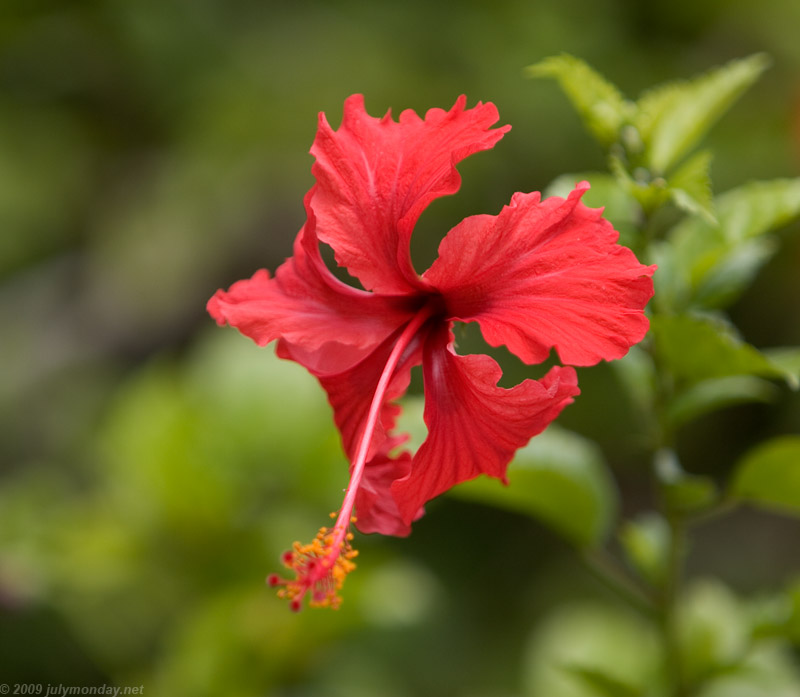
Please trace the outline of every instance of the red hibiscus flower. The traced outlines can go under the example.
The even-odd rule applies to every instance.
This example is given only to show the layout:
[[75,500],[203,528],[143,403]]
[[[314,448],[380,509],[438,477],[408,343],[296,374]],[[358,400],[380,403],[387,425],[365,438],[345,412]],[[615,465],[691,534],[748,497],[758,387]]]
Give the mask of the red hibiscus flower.
[[[350,525],[354,521],[361,531],[406,536],[425,503],[455,485],[484,473],[502,480],[514,452],[545,428],[579,392],[574,368],[555,366],[540,380],[529,379],[508,390],[497,386],[502,370],[489,355],[457,355],[452,332],[453,322],[477,322],[489,345],[504,345],[528,365],[543,362],[554,348],[564,365],[585,366],[622,357],[649,329],[643,310],[653,293],[652,268],[641,265],[630,250],[617,244],[617,233],[599,210],[589,209],[579,201],[589,184],[582,183],[565,199],[518,193],[498,215],[476,215],[463,220],[442,239],[437,260],[420,276],[410,258],[410,238],[419,215],[434,198],[456,192],[461,182],[455,165],[473,152],[491,148],[511,127],[490,128],[499,118],[493,103],[466,109],[463,95],[450,110],[432,109],[422,118],[408,109],[398,119],[369,117],[359,94],[346,100],[341,128],[333,130],[322,113],[312,150],[316,183],[304,200],[308,219],[295,241],[293,255],[271,276],[265,269],[210,298],[207,309],[219,324],[229,323],[262,346],[276,339],[278,356],[303,364],[326,389],[350,464],[351,480],[334,527],[322,529],[314,541],[284,554],[284,563],[297,574],[293,580],[269,577],[296,610],[308,592],[312,604],[338,606],[341,580],[353,568]],[[415,454],[400,448],[406,438],[393,432],[400,408],[395,402],[408,389],[411,368],[422,364],[428,437]],[[338,280],[321,260],[319,242],[331,245],[336,259],[363,287],[357,289]]]

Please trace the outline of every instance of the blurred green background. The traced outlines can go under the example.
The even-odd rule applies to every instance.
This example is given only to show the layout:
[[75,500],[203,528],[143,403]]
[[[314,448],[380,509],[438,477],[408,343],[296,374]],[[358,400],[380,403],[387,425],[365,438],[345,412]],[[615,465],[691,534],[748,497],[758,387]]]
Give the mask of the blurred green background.
[[[497,212],[514,191],[540,190],[561,173],[604,168],[603,158],[554,84],[523,79],[522,67],[562,50],[583,57],[633,97],[656,82],[695,74],[732,58],[766,50],[774,66],[710,134],[717,192],[750,179],[800,175],[800,4],[793,0],[554,1],[260,2],[253,0],[4,0],[0,8],[0,650],[0,683],[144,685],[144,694],[309,697],[498,697],[540,694],[542,646],[601,638],[622,655],[647,649],[633,617],[621,613],[561,540],[531,519],[449,497],[434,502],[407,541],[358,536],[359,568],[347,581],[342,611],[293,614],[262,583],[293,539],[309,539],[339,502],[347,470],[322,390],[302,369],[213,324],[203,309],[212,292],[262,267],[273,269],[287,256],[304,216],[302,197],[312,183],[309,151],[320,110],[338,125],[345,96],[361,91],[371,114],[451,106],[457,97],[494,102],[512,130],[494,149],[463,162],[461,193],[434,203],[421,219],[413,250],[422,271],[443,233],[468,214]],[[692,575],[724,575],[736,594],[759,594],[800,569],[797,521],[747,511],[705,529],[688,561]],[[635,512],[649,502],[630,417],[604,366],[580,372],[583,394],[559,422],[601,442],[623,488],[623,512]],[[680,435],[684,462],[692,472],[716,474],[762,437],[798,430],[800,399],[787,391],[770,404],[737,408],[699,422]],[[732,313],[747,340],[764,347],[800,343],[800,243],[789,230],[785,246]]]

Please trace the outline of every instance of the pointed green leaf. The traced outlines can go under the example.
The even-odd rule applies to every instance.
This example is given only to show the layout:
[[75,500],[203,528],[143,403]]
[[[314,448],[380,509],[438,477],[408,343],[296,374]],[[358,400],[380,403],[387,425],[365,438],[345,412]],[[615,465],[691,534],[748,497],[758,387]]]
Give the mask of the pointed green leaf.
[[800,389],[800,347],[783,347],[779,348],[765,349],[764,353],[772,363],[784,371],[790,386],[795,390]]
[[603,694],[573,674],[576,669],[598,676],[607,684],[636,686],[635,694],[641,697],[652,697],[657,694],[662,681],[663,655],[654,623],[620,604],[572,600],[555,606],[539,624],[523,656],[525,695],[531,697],[596,697]]
[[626,120],[632,105],[626,101],[614,85],[609,82],[582,60],[567,54],[547,58],[525,69],[525,73],[531,77],[550,77],[556,79],[565,93],[576,109],[590,133],[604,146],[609,146],[618,140],[620,130]]
[[676,428],[698,417],[722,408],[750,402],[769,402],[776,396],[777,388],[771,383],[761,378],[745,375],[740,375],[704,380],[693,385],[681,393],[667,405],[667,417],[672,428]]
[[641,697],[641,686],[628,683],[606,671],[597,668],[582,666],[578,664],[565,664],[563,668],[586,684],[593,694],[599,697]]
[[800,436],[791,435],[776,438],[764,443],[747,453],[737,466],[732,485],[732,493],[740,498],[765,507],[777,509],[800,516]]
[[752,182],[727,192],[718,197],[717,204],[721,230],[726,240],[732,243],[760,236],[789,223],[800,215],[800,178]]
[[680,99],[680,93],[685,84],[675,81],[659,85],[648,90],[641,95],[635,104],[636,114],[633,123],[641,140],[649,145],[653,137],[653,133],[661,118],[663,113],[667,111],[673,103]]
[[692,382],[737,375],[752,375],[788,379],[787,372],[754,347],[742,341],[732,333],[729,327],[705,318],[687,315],[674,316],[657,316],[652,319],[651,325],[657,344],[658,355],[674,376],[680,380]]
[[715,483],[711,478],[686,472],[682,467],[676,453],[672,449],[664,448],[655,454],[654,463],[661,497],[668,513],[679,513],[683,515],[700,512],[709,508],[717,500],[717,488]]
[[451,490],[455,496],[531,515],[545,522],[577,546],[584,547],[596,545],[603,541],[607,535],[616,511],[616,491],[603,457],[595,444],[579,435],[551,425],[547,430],[518,452],[508,470],[509,485],[505,487],[496,480],[482,477],[465,483]]
[[[753,638],[757,641],[764,640],[769,640],[777,637],[792,636],[792,617],[794,609],[790,585],[788,589],[761,595],[748,603],[748,614]],[[800,610],[800,605],[795,609]]]
[[749,632],[748,619],[738,598],[725,585],[713,580],[701,580],[693,583],[681,596],[675,615],[675,631],[684,677],[687,684],[695,684],[720,673],[730,671],[745,657],[749,644]]
[[765,182],[754,182],[729,192],[719,197],[718,204],[720,227],[724,240],[715,264],[696,286],[695,296],[699,302],[708,307],[719,307],[730,303],[750,284],[758,271],[772,256],[778,248],[776,242],[765,234],[788,223],[800,215],[800,179],[784,180]]
[[716,219],[713,208],[710,174],[711,153],[707,151],[701,151],[689,159],[669,178],[668,185],[669,194],[679,208],[691,214],[700,216],[709,223],[716,224]]
[[757,238],[734,246],[721,256],[715,265],[695,288],[693,302],[696,306],[706,308],[720,308],[729,306],[752,283],[762,266],[771,258],[778,248],[777,242],[770,238]]
[[719,224],[715,226],[700,218],[687,218],[672,230],[667,241],[670,248],[668,254],[688,284],[684,292],[684,301],[691,301],[702,307],[720,307],[730,303],[748,286],[759,269],[772,256],[777,246],[767,234],[800,216],[800,178],[751,183],[728,192],[716,198],[715,203]]
[[722,67],[687,82],[668,84],[645,94],[638,102],[639,114],[636,125],[646,145],[647,160],[651,169],[657,173],[665,172],[699,141],[717,120],[748,87],[758,78],[768,65],[768,59],[761,53],[747,58],[733,61]]
[[620,542],[630,565],[649,583],[658,587],[662,585],[667,575],[669,550],[671,541],[671,531],[667,522],[660,514],[650,513],[641,516],[634,520],[626,521],[619,533]]
[[695,274],[701,275],[717,261],[718,256],[737,244],[760,237],[790,222],[800,215],[800,178],[747,183],[716,197],[714,204],[720,224],[714,225],[698,218],[687,218],[673,228],[667,239],[680,250],[683,260],[692,264]]
[[703,684],[702,697],[794,697],[800,694],[800,681],[797,670],[797,662],[786,642],[779,640],[751,642],[751,647],[742,659],[734,665],[723,665]]
[[663,487],[663,496],[666,506],[669,510],[686,514],[695,514],[708,510],[718,499],[717,487],[710,477],[687,474],[680,480]]

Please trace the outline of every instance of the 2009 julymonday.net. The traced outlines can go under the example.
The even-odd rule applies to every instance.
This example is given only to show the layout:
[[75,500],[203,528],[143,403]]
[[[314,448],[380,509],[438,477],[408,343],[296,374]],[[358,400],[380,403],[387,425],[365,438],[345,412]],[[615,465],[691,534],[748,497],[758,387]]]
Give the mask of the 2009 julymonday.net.
[[74,695],[104,695],[112,697],[119,697],[125,695],[144,695],[144,685],[129,686],[95,685],[89,686],[35,683],[17,683],[13,684],[3,683],[0,686],[0,695],[36,695],[40,697],[70,697]]

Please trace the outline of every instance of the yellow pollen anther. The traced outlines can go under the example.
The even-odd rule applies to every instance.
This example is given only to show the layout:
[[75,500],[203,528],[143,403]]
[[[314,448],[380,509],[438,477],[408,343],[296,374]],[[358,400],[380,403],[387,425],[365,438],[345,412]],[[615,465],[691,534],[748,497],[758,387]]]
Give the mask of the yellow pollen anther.
[[280,586],[278,597],[289,599],[291,609],[298,612],[302,606],[302,601],[306,594],[310,594],[309,607],[329,607],[337,610],[342,600],[338,593],[342,586],[346,577],[356,566],[353,560],[359,553],[351,547],[352,533],[338,534],[336,528],[332,530],[322,527],[313,541],[305,545],[295,541],[291,551],[285,553],[282,558],[284,565],[295,573],[295,579],[284,579],[272,573],[267,579],[267,583],[274,587]]

